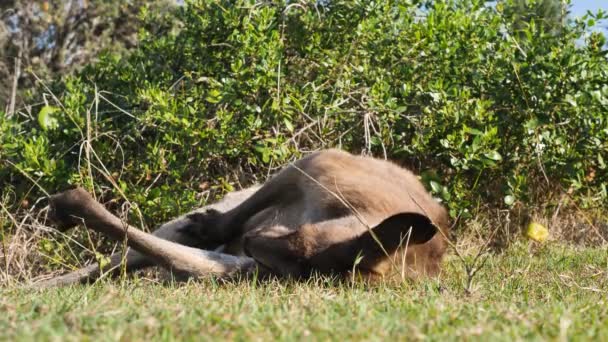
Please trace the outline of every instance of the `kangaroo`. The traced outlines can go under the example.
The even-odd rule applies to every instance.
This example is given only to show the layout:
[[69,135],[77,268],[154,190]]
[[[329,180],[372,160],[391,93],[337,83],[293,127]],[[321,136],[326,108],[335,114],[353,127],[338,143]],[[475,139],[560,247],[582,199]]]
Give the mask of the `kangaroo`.
[[[127,253],[127,269],[133,269],[159,264],[178,274],[189,276],[207,276],[213,274],[221,277],[257,273],[282,277],[306,278],[315,273],[344,276],[355,270],[366,278],[384,277],[405,272],[410,276],[438,274],[445,249],[449,222],[446,209],[431,196],[413,173],[390,162],[331,149],[313,153],[287,166],[264,184],[238,193],[217,204],[194,211],[164,225],[152,235],[125,224],[108,212],[82,189],[75,189],[51,197],[52,211],[61,228],[67,228],[84,221],[87,227],[105,233],[118,240],[126,237],[128,245],[136,251]],[[97,274],[93,265],[50,281],[48,285],[57,285],[94,278]],[[115,254],[110,260],[113,265],[121,261]]]

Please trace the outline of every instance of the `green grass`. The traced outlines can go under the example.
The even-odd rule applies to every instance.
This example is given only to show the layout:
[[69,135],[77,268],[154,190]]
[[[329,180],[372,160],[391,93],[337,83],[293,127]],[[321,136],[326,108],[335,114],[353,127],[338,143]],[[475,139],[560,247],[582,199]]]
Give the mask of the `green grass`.
[[491,255],[484,267],[475,278],[473,294],[467,295],[463,289],[464,275],[461,262],[453,256],[447,259],[443,275],[438,279],[412,283],[387,282],[371,286],[334,283],[323,279],[302,283],[276,281],[257,285],[252,282],[219,285],[210,281],[177,285],[162,285],[143,279],[99,283],[92,286],[77,286],[36,292],[17,288],[0,289],[0,340],[146,340],[151,339],[176,340],[224,339],[287,340],[311,339],[354,340],[418,339],[445,340],[467,339],[478,340],[608,340],[608,251],[604,248],[578,248],[551,244],[538,248],[519,242],[506,251]]

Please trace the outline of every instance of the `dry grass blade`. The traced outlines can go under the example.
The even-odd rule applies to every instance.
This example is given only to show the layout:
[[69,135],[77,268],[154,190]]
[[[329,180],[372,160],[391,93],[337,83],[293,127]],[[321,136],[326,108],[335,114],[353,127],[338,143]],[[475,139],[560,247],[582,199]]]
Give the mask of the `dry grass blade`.
[[[390,256],[379,239],[363,216],[358,212],[356,208],[349,203],[340,193],[336,193],[332,191],[311,176],[303,170],[293,163],[289,164],[297,170],[320,187],[325,191],[333,196],[337,199],[348,209],[352,212],[359,221],[368,231],[374,240],[391,263],[393,267],[397,267],[394,261]],[[336,189],[339,191],[337,184],[336,185]]]

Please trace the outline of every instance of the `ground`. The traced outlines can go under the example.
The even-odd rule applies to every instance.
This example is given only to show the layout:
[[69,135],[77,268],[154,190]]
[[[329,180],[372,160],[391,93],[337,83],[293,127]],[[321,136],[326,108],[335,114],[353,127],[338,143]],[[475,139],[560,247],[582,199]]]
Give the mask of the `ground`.
[[[262,283],[248,282],[221,284],[209,280],[182,284],[163,284],[144,278],[99,282],[93,285],[34,291],[18,285],[0,288],[0,340],[158,340],[241,339],[266,340],[289,340],[309,338],[317,340],[386,340],[390,339],[469,340],[608,340],[608,250],[604,247],[576,247],[550,242],[542,245],[522,240],[513,244],[506,250],[493,252],[473,279],[469,293],[462,287],[467,283],[462,260],[452,253],[447,259],[443,273],[438,279],[415,282],[388,281],[372,285],[338,283],[328,279],[317,279],[304,283],[277,281]],[[471,253],[465,258],[469,263],[476,253]]]

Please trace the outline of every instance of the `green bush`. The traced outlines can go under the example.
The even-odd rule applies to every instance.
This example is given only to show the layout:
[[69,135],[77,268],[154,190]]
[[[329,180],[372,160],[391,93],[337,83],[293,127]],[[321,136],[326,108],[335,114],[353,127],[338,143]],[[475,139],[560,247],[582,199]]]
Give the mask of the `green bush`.
[[[303,151],[332,146],[382,156],[425,170],[423,180],[436,195],[446,201],[453,215],[465,215],[481,201],[504,207],[527,202],[545,178],[552,187],[568,189],[587,199],[586,206],[607,204],[608,120],[608,63],[602,34],[587,34],[601,14],[569,22],[559,31],[530,22],[523,26],[509,10],[510,0],[491,7],[479,0],[449,1],[346,1],[260,2],[248,0],[192,0],[172,14],[160,16],[142,9],[144,22],[138,47],[125,59],[108,54],[76,76],[49,86],[58,99],[32,109],[40,117],[22,116],[0,123],[0,158],[8,161],[0,171],[1,186],[14,190],[17,198],[41,194],[24,173],[51,192],[61,188],[68,182],[102,187],[108,198],[118,197],[118,189],[139,206],[147,219],[158,222],[203,202],[208,184],[213,194],[233,188],[245,174],[243,185],[264,177],[269,169],[284,164]],[[93,151],[87,154],[85,140],[89,139]],[[109,176],[118,186],[110,187]]]

